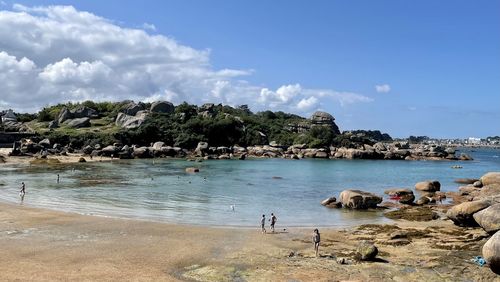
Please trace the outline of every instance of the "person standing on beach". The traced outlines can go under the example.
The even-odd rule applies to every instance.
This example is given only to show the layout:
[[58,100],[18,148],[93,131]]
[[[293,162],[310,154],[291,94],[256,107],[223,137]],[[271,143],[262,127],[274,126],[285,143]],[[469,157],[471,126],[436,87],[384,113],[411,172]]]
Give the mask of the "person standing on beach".
[[271,212],[270,224],[271,230],[274,234],[275,230],[275,224],[277,220],[277,217],[272,213]]
[[318,229],[314,229],[313,236],[312,235],[312,240],[314,244],[315,254],[317,258],[319,253],[320,238],[320,234]]
[[265,224],[265,214],[263,214],[261,220],[261,231],[263,234],[266,233]]
[[25,194],[25,184],[26,183],[22,182],[20,193],[20,194],[22,198]]
[[61,175],[57,174],[57,183],[61,182],[60,181],[60,176]]

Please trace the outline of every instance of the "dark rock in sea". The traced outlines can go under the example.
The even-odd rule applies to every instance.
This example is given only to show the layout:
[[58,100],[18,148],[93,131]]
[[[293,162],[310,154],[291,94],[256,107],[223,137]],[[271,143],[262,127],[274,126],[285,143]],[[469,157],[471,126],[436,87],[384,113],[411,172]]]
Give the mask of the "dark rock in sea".
[[460,179],[455,179],[454,181],[455,183],[464,184],[472,184],[477,181],[478,181],[478,179],[464,178],[458,178]]
[[86,159],[82,157],[80,157],[78,161],[80,163],[85,163],[86,161]]

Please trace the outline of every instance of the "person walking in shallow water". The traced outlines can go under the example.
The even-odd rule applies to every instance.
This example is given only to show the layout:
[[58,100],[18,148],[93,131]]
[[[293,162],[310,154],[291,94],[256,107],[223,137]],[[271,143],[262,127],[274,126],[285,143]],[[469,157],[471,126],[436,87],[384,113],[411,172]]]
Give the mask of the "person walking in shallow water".
[[57,174],[57,183],[61,182],[60,181],[60,176],[61,175]]
[[265,218],[265,214],[263,214],[261,220],[261,231],[262,233],[266,233],[265,224],[266,219]]
[[25,183],[23,182],[22,181],[20,193],[21,200],[23,200],[25,195]]
[[312,235],[312,240],[314,244],[315,254],[317,258],[319,253],[320,238],[320,234],[318,229],[314,229],[313,236]]
[[270,224],[271,230],[274,234],[275,230],[275,224],[277,220],[277,217],[273,214],[275,213],[271,213]]

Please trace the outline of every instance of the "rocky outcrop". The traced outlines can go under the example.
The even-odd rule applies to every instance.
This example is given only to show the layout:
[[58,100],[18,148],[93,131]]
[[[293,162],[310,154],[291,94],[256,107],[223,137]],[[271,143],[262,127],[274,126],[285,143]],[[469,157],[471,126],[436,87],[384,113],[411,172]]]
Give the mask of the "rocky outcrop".
[[484,209],[473,214],[474,219],[486,232],[491,233],[495,232],[499,230],[500,230],[500,204],[495,204],[493,205],[488,207]]
[[159,101],[152,103],[150,110],[151,112],[156,113],[166,113],[170,114],[174,112],[175,108],[173,104],[171,102],[163,101]]
[[312,127],[317,126],[322,126],[327,128],[331,130],[336,135],[340,134],[340,131],[338,127],[335,123],[334,121],[334,117],[330,114],[325,112],[320,111],[316,111],[311,117],[311,121]]
[[500,172],[488,172],[480,178],[481,181],[484,186],[486,186],[492,184],[500,184]]
[[145,105],[142,103],[129,102],[129,103],[124,106],[123,107],[121,111],[123,113],[130,116],[134,116],[140,111],[146,110],[145,109]]
[[483,257],[489,265],[491,270],[495,273],[500,275],[500,232],[498,231],[483,245],[482,249],[482,253]]
[[115,123],[116,125],[124,128],[131,129],[136,128],[142,125],[142,124],[145,120],[147,116],[147,112],[143,111],[138,111],[135,116],[133,116],[123,113],[118,113]]
[[382,203],[382,197],[376,195],[372,193],[359,190],[345,190],[340,193],[339,200],[343,207],[354,209],[361,209],[376,208],[378,204]]
[[85,107],[79,107],[79,108],[72,110],[66,109],[68,108],[63,108],[60,112],[57,118],[58,124],[61,124],[67,120],[74,119],[89,118],[89,119],[98,117],[98,115],[97,111],[91,108]]
[[209,146],[207,142],[199,142],[194,152],[196,156],[198,156],[202,157],[208,154]]
[[415,189],[419,191],[434,192],[439,191],[441,186],[439,181],[422,181],[424,182],[420,182],[416,183],[415,188]]
[[478,223],[474,219],[473,214],[482,210],[490,206],[491,202],[487,200],[480,200],[478,201],[464,202],[460,204],[454,206],[447,211],[446,216],[453,221],[456,225],[461,226],[478,226]]

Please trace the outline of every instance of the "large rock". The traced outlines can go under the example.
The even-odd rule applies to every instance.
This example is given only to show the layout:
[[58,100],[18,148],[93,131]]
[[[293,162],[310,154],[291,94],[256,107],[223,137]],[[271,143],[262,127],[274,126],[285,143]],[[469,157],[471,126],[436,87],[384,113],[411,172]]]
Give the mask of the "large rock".
[[147,116],[147,112],[138,111],[135,116],[128,115],[124,113],[118,113],[115,123],[116,125],[127,129],[131,129],[136,128],[142,125],[142,124],[145,120]]
[[197,156],[205,156],[207,154],[209,147],[208,143],[206,142],[199,142],[196,147],[195,151],[194,151]]
[[58,116],[56,120],[57,120],[59,124],[61,124],[66,121],[72,119],[91,118],[95,118],[99,117],[97,111],[91,108],[85,107],[80,107],[72,111],[67,109],[68,108],[64,108],[60,111]]
[[491,233],[495,232],[499,230],[500,230],[500,204],[495,204],[491,206],[473,214],[474,219],[486,232]]
[[127,104],[122,108],[122,112],[127,115],[134,116],[140,111],[145,110],[144,105],[143,103],[136,104],[135,102],[131,102]]
[[412,190],[405,188],[392,188],[394,189],[389,189],[384,191],[384,193],[392,197],[396,197],[396,198],[400,203],[405,204],[411,204],[415,201],[415,197]]
[[67,120],[66,119],[65,124],[69,127],[73,128],[77,128],[90,127],[91,125],[90,118],[86,117],[82,117],[84,118],[78,118]]
[[157,101],[152,104],[150,110],[151,112],[162,113],[173,113],[175,109],[174,105],[172,103],[165,101]]
[[355,209],[359,209],[376,208],[377,204],[382,203],[382,197],[376,195],[372,193],[359,190],[345,190],[340,193],[339,200],[342,204],[343,207]]
[[366,261],[373,260],[376,256],[378,254],[378,250],[376,246],[373,244],[366,241],[362,241],[357,247],[356,252],[357,257],[361,260]]
[[415,188],[415,189],[419,191],[423,191],[432,192],[439,191],[441,186],[439,182],[440,181],[422,181],[424,182],[420,182],[416,183]]
[[485,186],[492,184],[500,184],[500,172],[489,172],[484,175],[480,179],[484,187]]
[[473,214],[482,210],[490,206],[491,202],[487,200],[481,200],[477,201],[465,202],[454,206],[448,210],[446,214],[448,218],[452,220],[456,225],[461,226],[478,226],[478,223],[473,219]]
[[483,257],[489,265],[491,270],[495,273],[500,275],[500,232],[497,231],[487,242],[483,245],[482,252]]
[[338,127],[335,123],[334,121],[334,117],[330,114],[325,112],[320,111],[316,111],[311,117],[311,122],[313,126],[323,126],[328,127],[336,134],[340,134],[340,131]]
[[97,118],[98,116],[98,112],[95,110],[91,108],[87,107],[80,107],[71,112],[72,114],[72,118],[82,118],[86,117],[91,118]]

